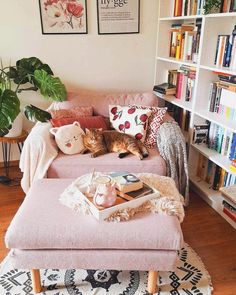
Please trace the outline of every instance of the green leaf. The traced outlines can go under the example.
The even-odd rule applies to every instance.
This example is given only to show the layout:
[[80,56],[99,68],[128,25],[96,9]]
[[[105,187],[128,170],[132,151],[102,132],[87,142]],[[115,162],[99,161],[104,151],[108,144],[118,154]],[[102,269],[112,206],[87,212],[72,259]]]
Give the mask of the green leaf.
[[46,111],[43,110],[32,105],[28,105],[30,106],[26,106],[24,112],[27,119],[33,122],[37,122],[38,121],[42,122],[46,122],[51,119],[51,114]]
[[0,134],[7,134],[11,126],[10,126],[20,112],[20,102],[15,92],[9,89],[3,90],[5,91],[0,90]]
[[[14,82],[17,84],[24,84],[28,82],[31,82],[29,83],[34,84],[34,71],[38,69],[44,69],[48,74],[53,75],[53,73],[51,69],[48,64],[43,64],[38,58],[34,57],[29,57],[31,58],[23,58],[17,61],[16,64],[16,73],[14,73]],[[13,69],[12,72],[13,74]]]
[[66,100],[66,89],[64,85],[58,77],[54,77],[48,74],[46,71],[42,70],[35,70],[34,75],[34,79],[35,77],[37,87],[39,88],[41,93],[45,98],[49,98],[55,101],[62,101]]

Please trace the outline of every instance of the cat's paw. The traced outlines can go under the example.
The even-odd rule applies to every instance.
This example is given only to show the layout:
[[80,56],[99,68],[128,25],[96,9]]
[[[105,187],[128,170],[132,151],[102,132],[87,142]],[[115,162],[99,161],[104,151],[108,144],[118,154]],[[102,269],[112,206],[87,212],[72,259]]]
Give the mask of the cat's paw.
[[143,160],[144,156],[143,158],[143,155],[139,155],[139,159],[142,160]]
[[98,156],[94,153],[92,153],[91,156],[91,158],[96,158]]

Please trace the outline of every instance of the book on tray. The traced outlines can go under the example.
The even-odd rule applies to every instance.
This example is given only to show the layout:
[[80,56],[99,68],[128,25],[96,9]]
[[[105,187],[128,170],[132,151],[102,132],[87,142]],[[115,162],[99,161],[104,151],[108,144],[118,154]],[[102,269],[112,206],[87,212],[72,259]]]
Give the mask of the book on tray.
[[143,182],[133,174],[132,174],[128,172],[113,172],[115,173],[110,173],[109,175],[113,180],[116,184],[117,189],[122,192],[125,193],[138,190],[143,188]]

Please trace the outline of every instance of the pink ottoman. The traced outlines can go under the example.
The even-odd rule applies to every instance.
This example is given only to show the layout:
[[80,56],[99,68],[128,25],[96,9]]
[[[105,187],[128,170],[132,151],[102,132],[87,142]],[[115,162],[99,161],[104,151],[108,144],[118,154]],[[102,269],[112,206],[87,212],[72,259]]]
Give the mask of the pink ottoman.
[[11,249],[10,261],[13,268],[19,268],[32,269],[33,283],[35,293],[40,292],[40,283],[39,268],[57,268],[111,269],[134,270],[149,270],[149,278],[148,291],[153,294],[156,290],[157,271],[174,271],[178,257],[176,252],[181,248],[183,239],[180,225],[178,219],[172,216],[153,214],[139,215],[130,221],[117,223],[113,222],[98,222],[94,217],[81,215],[60,204],[58,200],[60,195],[73,179],[44,179],[37,182],[32,186],[25,199],[11,223],[6,234],[5,240],[7,247]]

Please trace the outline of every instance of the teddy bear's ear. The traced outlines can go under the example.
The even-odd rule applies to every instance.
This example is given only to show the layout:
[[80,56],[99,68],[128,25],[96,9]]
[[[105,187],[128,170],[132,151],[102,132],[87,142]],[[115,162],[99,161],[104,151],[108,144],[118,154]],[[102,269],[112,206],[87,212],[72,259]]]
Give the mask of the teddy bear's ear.
[[55,127],[53,128],[52,128],[49,130],[51,134],[55,135],[59,128],[60,127]]
[[76,122],[73,122],[73,125],[80,127],[81,127],[79,122],[78,121],[74,121]]

